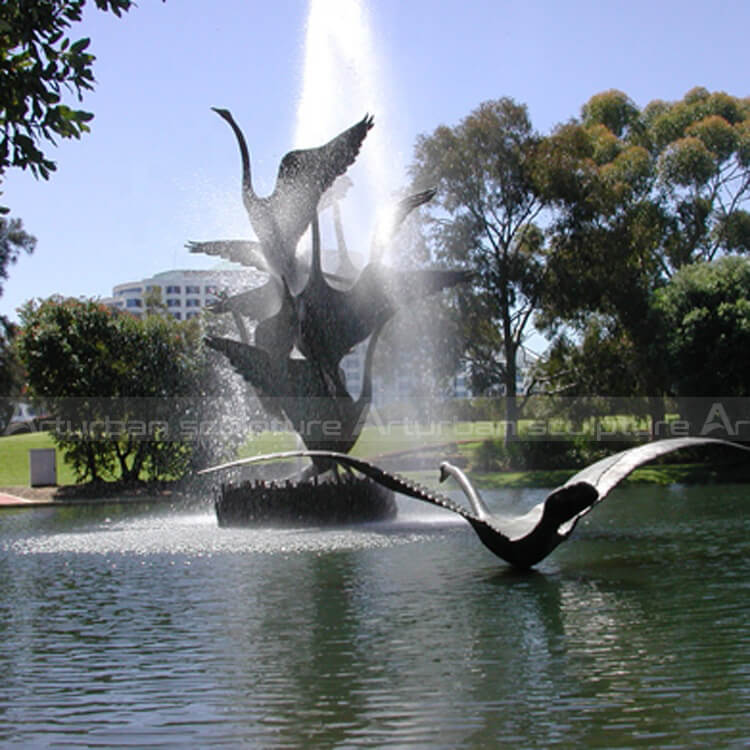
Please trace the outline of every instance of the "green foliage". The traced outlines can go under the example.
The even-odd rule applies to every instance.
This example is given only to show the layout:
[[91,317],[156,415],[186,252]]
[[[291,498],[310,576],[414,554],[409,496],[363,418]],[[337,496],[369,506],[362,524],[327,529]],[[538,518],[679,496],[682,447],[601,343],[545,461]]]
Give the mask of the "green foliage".
[[56,421],[54,437],[81,479],[99,479],[119,476],[124,480],[172,478],[182,475],[189,468],[193,446],[181,438],[180,421],[195,415],[204,375],[204,359],[199,326],[195,321],[180,323],[167,316],[152,315],[142,319],[115,312],[95,301],[54,298],[45,301],[28,303],[21,311],[22,329],[17,343],[20,359],[25,368],[31,397],[44,400]]
[[610,90],[593,96],[582,108],[582,120],[585,126],[589,128],[596,125],[601,125],[613,134],[615,138],[620,138],[632,127],[637,123],[639,114],[637,106],[622,92],[617,90]]
[[36,239],[24,231],[21,219],[0,216],[0,296],[2,295],[3,289],[2,281],[8,278],[8,266],[14,264],[21,252],[32,253],[36,244]]
[[587,397],[605,394],[614,396],[629,395],[640,391],[639,373],[633,364],[637,361],[633,342],[614,320],[594,315],[588,319],[579,341],[574,342],[564,335],[559,336],[553,343],[545,359],[539,366],[544,379],[555,384],[555,391],[570,397]]
[[18,329],[14,324],[0,315],[0,431],[4,429],[13,412],[14,400],[21,392],[23,384],[23,376],[22,369],[13,344]]
[[715,155],[709,150],[701,139],[691,136],[686,136],[675,141],[661,154],[658,167],[661,179],[668,184],[683,187],[693,187],[699,189],[707,184],[716,171]]
[[[551,335],[572,327],[580,350],[574,354],[570,341],[562,343],[551,359],[554,370],[567,373],[566,388],[605,388],[611,394],[628,387],[644,395],[657,396],[670,390],[666,368],[652,365],[666,360],[655,334],[662,309],[653,307],[654,294],[684,266],[709,261],[729,253],[746,252],[750,245],[750,100],[696,87],[675,103],[656,100],[640,111],[622,92],[610,91],[592,97],[583,108],[580,119],[561,126],[539,146],[534,175],[541,193],[556,208],[548,232],[547,278],[543,313],[537,320]],[[585,370],[599,358],[604,362],[605,382],[593,383]],[[614,368],[612,356],[621,351],[621,368]]]
[[504,393],[515,405],[516,387],[516,355],[539,297],[543,274],[542,263],[544,236],[533,224],[543,206],[532,180],[532,164],[538,139],[532,128],[526,108],[507,98],[483,103],[455,127],[440,126],[432,134],[418,139],[411,171],[415,183],[420,186],[437,186],[437,198],[429,206],[432,249],[437,259],[472,269],[476,274],[472,285],[457,291],[455,310],[474,387],[483,391]]
[[[0,144],[0,179],[8,167],[29,168],[35,176],[47,179],[57,166],[41,149],[41,142],[55,143],[56,138],[78,138],[89,129],[88,123],[94,115],[83,110],[72,108],[62,100],[64,91],[71,91],[80,102],[84,91],[92,89],[94,84],[93,65],[95,57],[88,50],[90,40],[85,38],[74,41],[67,35],[71,25],[81,20],[86,0],[4,0],[0,5]],[[95,0],[96,7],[119,16],[133,5],[132,0]]]
[[666,355],[674,393],[679,396],[750,396],[750,381],[747,368],[747,354],[750,349],[750,259],[737,257],[725,257],[716,261],[683,267],[655,297],[655,307],[663,317]]
[[482,472],[574,469],[585,466],[617,450],[632,447],[632,444],[618,444],[605,445],[591,437],[579,437],[572,440],[520,440],[508,442],[497,440],[487,439],[477,445],[472,460],[472,470]]
[[[17,330],[16,326],[4,317],[0,315],[0,430],[5,425],[12,412],[13,406],[12,398],[19,395],[22,385],[21,369],[12,342]],[[8,278],[8,266],[15,263],[20,253],[24,251],[30,253],[34,250],[36,239],[24,231],[21,220],[0,216],[0,297],[3,291],[2,281]]]

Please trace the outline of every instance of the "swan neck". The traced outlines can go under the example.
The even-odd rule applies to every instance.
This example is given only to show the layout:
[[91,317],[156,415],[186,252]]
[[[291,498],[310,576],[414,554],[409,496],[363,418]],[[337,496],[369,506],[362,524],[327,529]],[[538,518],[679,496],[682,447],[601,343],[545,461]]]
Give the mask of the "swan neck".
[[322,277],[320,239],[319,220],[316,212],[311,222],[312,238],[312,253],[311,278],[317,279]]
[[242,172],[242,184],[243,192],[250,196],[254,197],[254,193],[252,183],[250,161],[249,152],[244,135],[240,127],[230,115],[228,118],[225,118],[234,132],[237,140],[241,156]]
[[444,464],[446,469],[456,481],[466,496],[474,512],[479,518],[484,519],[490,516],[490,512],[481,497],[479,493],[473,486],[462,470],[457,467],[448,464]]
[[384,324],[380,324],[373,332],[368,343],[364,364],[364,370],[361,393],[358,402],[360,410],[366,407],[372,401],[372,370],[376,345]]
[[348,259],[348,250],[343,231],[340,207],[338,201],[334,201],[333,205],[334,227],[337,240],[338,250],[340,257]]
[[239,331],[240,339],[243,344],[249,344],[249,336],[244,322],[241,315],[238,311],[233,309],[232,312],[232,316]]

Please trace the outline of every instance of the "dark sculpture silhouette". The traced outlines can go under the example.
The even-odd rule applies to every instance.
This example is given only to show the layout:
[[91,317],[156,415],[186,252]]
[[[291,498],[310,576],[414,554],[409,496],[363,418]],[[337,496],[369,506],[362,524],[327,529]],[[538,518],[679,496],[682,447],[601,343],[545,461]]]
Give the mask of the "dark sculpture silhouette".
[[240,151],[242,166],[242,199],[262,248],[269,270],[277,276],[285,278],[293,291],[297,291],[297,266],[295,256],[296,246],[317,212],[320,199],[338,176],[343,174],[355,160],[363,141],[373,124],[373,118],[369,115],[319,148],[291,151],[284,156],[280,164],[275,187],[270,196],[258,197],[253,189],[249,154],[244,134],[227,109],[213,108],[230,125],[236,137]]
[[710,438],[687,437],[656,441],[614,454],[593,464],[574,475],[562,486],[556,489],[524,515],[517,517],[501,517],[490,512],[462,470],[446,462],[440,464],[440,481],[453,476],[458,482],[472,507],[468,510],[449,499],[396,474],[388,472],[366,461],[343,454],[324,452],[296,451],[244,459],[208,469],[204,473],[222,470],[267,460],[305,456],[334,460],[359,472],[389,489],[454,512],[469,522],[483,544],[498,557],[519,568],[529,568],[541,561],[562,542],[569,538],[579,520],[605,498],[614,487],[638,467],[668,453],[697,446],[723,446],[749,452],[748,446]]
[[[297,478],[306,479],[338,467],[338,463],[318,453],[322,451],[348,452],[359,437],[372,399],[372,370],[375,348],[382,328],[404,304],[470,279],[466,271],[417,271],[398,273],[378,262],[409,213],[433,197],[435,190],[423,191],[399,200],[390,210],[387,224],[379,226],[371,245],[371,262],[359,274],[347,250],[338,204],[352,184],[343,173],[353,163],[374,120],[368,116],[321,147],[290,152],[282,159],[274,192],[262,199],[253,192],[248,151],[243,133],[227,109],[214,110],[230,125],[238,141],[242,166],[242,199],[259,241],[225,240],[187,243],[190,251],[218,255],[269,274],[265,283],[237,294],[220,296],[208,309],[217,314],[231,313],[241,340],[209,335],[205,344],[226,356],[236,371],[254,388],[262,406],[273,415],[286,417],[311,453],[312,465]],[[225,488],[216,509],[221,523],[253,518],[272,490],[264,486],[252,486],[238,494]],[[366,502],[351,503],[350,484],[344,499],[365,519],[374,513],[389,515],[395,510],[391,494],[369,480],[359,480]],[[332,207],[339,257],[336,275],[323,272],[318,212]],[[361,392],[356,402],[348,391],[340,364],[343,357],[369,336]],[[297,255],[297,243],[311,225],[312,248],[309,263]],[[301,494],[286,484],[280,491],[280,500],[298,498]],[[252,344],[246,321],[255,321]],[[355,519],[347,512],[336,512],[333,517]],[[250,510],[244,514],[242,501],[244,491]],[[295,348],[302,358],[293,357]]]
[[229,240],[218,240],[198,242],[194,241],[187,241],[186,248],[192,253],[199,253],[222,257],[232,262],[263,271],[269,271],[268,265],[263,254],[261,244],[257,241],[233,239]]
[[[348,452],[358,437],[372,399],[372,370],[375,348],[385,320],[376,329],[370,338],[365,358],[362,385],[359,398],[355,401],[348,392],[339,369],[331,370],[321,363],[305,359],[290,359],[275,362],[263,349],[225,338],[209,337],[206,344],[226,355],[234,368],[240,375],[287,417],[309,450]],[[330,468],[332,462],[328,460],[313,461],[319,467]]]

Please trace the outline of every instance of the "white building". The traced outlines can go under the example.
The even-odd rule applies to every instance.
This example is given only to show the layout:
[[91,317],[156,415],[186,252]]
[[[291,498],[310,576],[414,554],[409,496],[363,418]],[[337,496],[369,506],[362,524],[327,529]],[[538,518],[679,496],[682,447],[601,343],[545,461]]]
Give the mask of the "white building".
[[139,317],[145,312],[147,297],[153,294],[160,303],[166,306],[168,312],[177,320],[186,320],[198,315],[201,309],[215,300],[220,292],[225,291],[231,294],[240,289],[253,284],[253,280],[260,277],[251,270],[242,268],[220,269],[206,270],[176,270],[166,271],[140,281],[126,282],[116,285],[113,289],[112,297],[101,301],[116,309],[127,311]]
[[[233,294],[261,283],[264,276],[251,269],[227,265],[209,270],[178,269],[163,272],[146,279],[118,284],[113,289],[112,297],[101,300],[106,304],[140,317],[146,310],[147,297],[153,294],[175,319],[187,320],[198,315],[202,308],[214,301],[219,293]],[[373,380],[373,399],[376,406],[391,402],[409,400],[414,395],[415,381],[409,371],[395,375],[395,379],[386,386],[384,379],[374,375]],[[344,357],[341,362],[348,390],[355,396],[360,392],[363,377],[366,342],[362,342],[352,353]],[[467,398],[472,396],[467,372],[463,370],[457,373],[450,389],[452,397]],[[523,388],[523,380],[536,356],[523,347],[519,351],[518,372],[518,388]]]

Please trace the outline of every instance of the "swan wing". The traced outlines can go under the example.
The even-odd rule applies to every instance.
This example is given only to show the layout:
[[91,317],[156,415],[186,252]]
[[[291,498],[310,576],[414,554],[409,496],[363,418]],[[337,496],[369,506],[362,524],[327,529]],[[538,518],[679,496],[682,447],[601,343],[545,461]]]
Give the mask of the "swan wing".
[[479,520],[470,512],[443,495],[434,492],[396,473],[386,471],[368,461],[333,451],[297,450],[249,457],[203,469],[198,474],[208,474],[236,467],[276,460],[303,457],[328,459],[355,470],[387,488],[413,498],[418,499],[454,512],[469,520]]
[[219,314],[230,312],[237,312],[247,317],[251,320],[261,321],[277,314],[282,309],[282,298],[278,283],[274,278],[262,285],[238,294],[221,298],[207,307],[211,312]]
[[344,173],[357,157],[364,139],[374,123],[373,117],[367,113],[362,120],[338,135],[322,146],[314,148],[294,150],[286,154],[281,161],[277,178],[276,190],[302,187],[306,191],[316,193],[315,208],[323,194],[333,183],[336,178]]
[[214,256],[218,256],[232,262],[238,263],[244,266],[251,267],[264,271],[268,271],[268,267],[259,242],[248,240],[217,240],[213,241],[190,241],[185,244],[190,253],[201,253]]
[[637,468],[667,454],[684,449],[699,446],[722,446],[750,452],[750,448],[740,444],[714,438],[687,437],[658,440],[613,454],[583,469],[568,480],[562,488],[566,488],[575,485],[588,485],[596,490],[596,500],[583,509],[561,527],[561,533],[569,534],[578,519],[587,513],[607,496],[611,490]]
[[435,187],[406,196],[398,201],[386,211],[384,216],[378,222],[371,243],[371,262],[378,262],[386,248],[387,243],[392,240],[409,214],[416,208],[431,200],[437,192]]
[[267,353],[260,348],[231,339],[213,336],[205,337],[206,345],[226,356],[235,370],[250,384],[264,392],[272,392],[276,381],[273,371],[273,366]]
[[271,197],[274,216],[292,250],[314,216],[322,195],[333,183],[355,160],[365,137],[373,124],[373,118],[367,114],[361,121],[343,132],[324,145],[316,148],[291,151],[284,156],[281,162],[274,191]]

